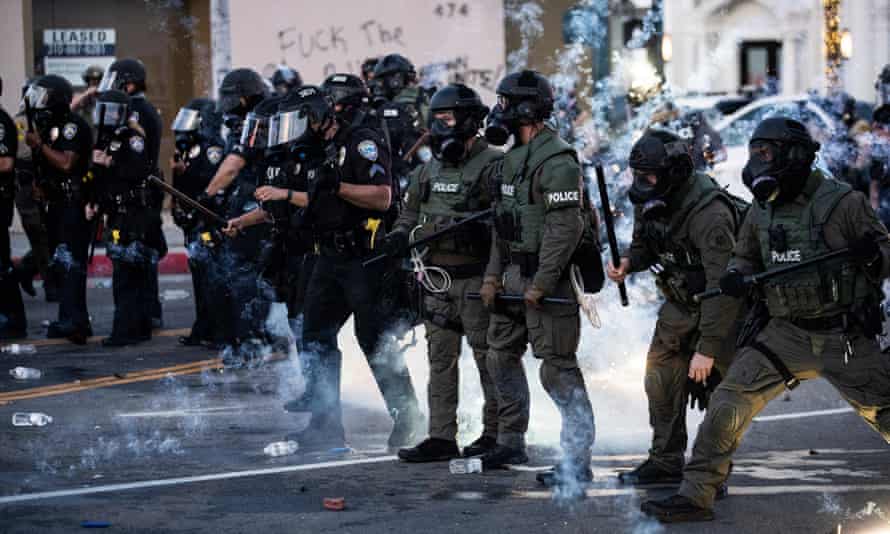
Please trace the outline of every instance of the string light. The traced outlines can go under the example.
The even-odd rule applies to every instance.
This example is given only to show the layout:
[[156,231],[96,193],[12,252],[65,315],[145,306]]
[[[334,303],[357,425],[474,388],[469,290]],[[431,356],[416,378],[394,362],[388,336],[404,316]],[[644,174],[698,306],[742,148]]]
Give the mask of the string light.
[[823,0],[824,25],[824,46],[826,61],[825,73],[829,91],[838,88],[840,84],[840,69],[843,58],[841,51],[841,47],[842,33],[840,29],[840,18],[839,13],[841,0]]

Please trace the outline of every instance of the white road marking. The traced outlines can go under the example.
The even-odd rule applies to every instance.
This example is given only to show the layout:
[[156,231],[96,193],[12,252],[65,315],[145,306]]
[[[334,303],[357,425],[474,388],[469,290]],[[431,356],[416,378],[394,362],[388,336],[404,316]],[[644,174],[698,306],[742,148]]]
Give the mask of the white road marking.
[[116,417],[130,418],[143,417],[183,417],[205,415],[225,415],[231,413],[242,413],[247,406],[241,405],[234,406],[209,407],[203,408],[185,409],[162,411],[155,411],[120,413],[116,414]]
[[844,408],[821,410],[805,412],[796,412],[792,413],[766,416],[758,416],[753,419],[754,422],[765,422],[792,419],[814,417],[820,416],[841,414],[854,412],[854,408],[849,407]]
[[287,473],[365,464],[388,462],[397,460],[395,456],[390,455],[381,457],[345,460],[286,466],[272,468],[227,472],[203,475],[122,483],[100,486],[51,491],[0,497],[0,505],[37,500],[130,490],[170,486],[202,482]]

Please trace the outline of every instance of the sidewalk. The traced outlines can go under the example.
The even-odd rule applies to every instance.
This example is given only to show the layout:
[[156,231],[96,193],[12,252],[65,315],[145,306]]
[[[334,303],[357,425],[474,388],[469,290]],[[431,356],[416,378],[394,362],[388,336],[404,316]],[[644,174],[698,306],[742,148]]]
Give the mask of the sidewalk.
[[[183,232],[173,223],[172,216],[166,210],[163,214],[163,229],[169,249],[168,254],[159,262],[159,274],[188,274],[187,256],[183,240]],[[27,237],[23,230],[19,216],[16,211],[10,233],[12,256],[16,260],[26,253],[30,248]],[[89,268],[89,277],[107,277],[112,275],[112,264],[105,254],[104,247],[97,247],[94,258]]]

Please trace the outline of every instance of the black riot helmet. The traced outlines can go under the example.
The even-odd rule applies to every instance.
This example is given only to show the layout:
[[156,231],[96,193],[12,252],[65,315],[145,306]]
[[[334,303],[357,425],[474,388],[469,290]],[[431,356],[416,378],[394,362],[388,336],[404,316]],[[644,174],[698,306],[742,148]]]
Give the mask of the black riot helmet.
[[890,64],[888,64],[883,67],[876,80],[875,85],[877,99],[876,103],[878,107],[886,105],[890,105]]
[[820,146],[811,136],[803,124],[787,117],[772,117],[763,120],[755,129],[749,142],[749,159],[743,171],[743,180],[754,196],[761,203],[777,201],[781,203],[793,200],[800,192],[804,186]]
[[291,93],[280,103],[278,111],[270,121],[268,147],[277,147],[288,144],[295,152],[310,153],[314,154],[323,151],[324,145],[324,138],[323,131],[331,125],[335,119],[333,100],[329,94],[319,87],[306,85]]
[[335,112],[339,121],[344,124],[351,124],[359,110],[369,104],[370,99],[367,87],[360,77],[351,74],[337,73],[328,77],[320,88],[330,96],[335,108]]
[[280,104],[285,97],[278,95],[272,95],[259,102],[246,116],[243,122],[241,131],[240,144],[249,152],[253,154],[257,154],[266,149],[268,145],[269,135],[269,128],[271,119],[278,111]]
[[294,89],[303,85],[302,79],[299,73],[294,69],[285,65],[279,65],[271,77],[270,81],[276,93],[281,96],[285,95]]
[[94,65],[89,65],[82,74],[82,79],[85,85],[90,86],[92,82],[98,85],[101,81],[103,77],[104,73],[101,67]]
[[54,122],[63,120],[70,112],[70,106],[73,96],[73,89],[70,83],[61,76],[51,74],[42,76],[29,86],[23,98],[26,102],[26,109],[30,110],[34,120],[41,128],[47,126]]
[[536,124],[543,121],[549,117],[553,109],[554,103],[554,94],[550,82],[541,74],[531,69],[508,75],[502,79],[497,88],[498,102],[489,115],[485,135],[489,142],[495,145],[504,145],[507,141],[510,134],[516,134],[520,126]]
[[221,83],[219,90],[218,110],[225,115],[236,115],[242,118],[266,96],[266,86],[261,76],[254,70],[247,68],[238,68],[226,74]]
[[375,97],[381,97],[391,101],[394,98],[405,88],[416,81],[417,74],[414,65],[406,58],[399,54],[389,54],[380,59],[374,68],[373,75],[374,82],[373,89]]
[[111,90],[98,93],[96,104],[93,110],[92,115],[93,122],[97,128],[104,129],[112,131],[126,124],[129,116],[130,98],[125,92],[118,90]]
[[179,110],[170,128],[174,132],[176,148],[183,154],[198,142],[202,136],[208,138],[218,136],[221,124],[221,116],[216,110],[216,105],[214,101],[208,98],[195,98]]
[[139,59],[131,58],[126,58],[114,61],[105,72],[98,89],[99,92],[115,89],[125,91],[126,85],[130,83],[134,84],[136,88],[135,92],[144,91],[146,88],[146,70],[143,64]]
[[361,77],[366,83],[370,81],[374,76],[374,70],[379,62],[379,57],[371,57],[362,62],[361,67]]
[[[462,160],[466,154],[466,141],[476,136],[489,110],[482,102],[479,96],[475,91],[463,84],[451,84],[439,90],[433,96],[430,103],[430,132],[433,155],[438,159],[456,163]],[[453,117],[441,117],[450,112]]]
[[694,169],[690,145],[679,136],[663,130],[649,130],[633,145],[629,158],[629,166],[633,174],[633,182],[628,194],[632,203],[642,207],[644,218],[661,218],[667,214],[672,194],[690,180]]

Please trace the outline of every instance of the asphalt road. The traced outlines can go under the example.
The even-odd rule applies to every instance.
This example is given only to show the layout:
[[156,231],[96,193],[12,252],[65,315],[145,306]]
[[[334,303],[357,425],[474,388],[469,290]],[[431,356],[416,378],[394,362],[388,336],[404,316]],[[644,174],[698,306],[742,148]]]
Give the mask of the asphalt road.
[[[36,355],[0,355],[3,369],[25,364],[45,372],[40,381],[20,382],[0,371],[0,528],[0,532],[74,532],[87,520],[117,532],[629,532],[890,533],[890,447],[853,414],[825,381],[814,381],[775,401],[752,425],[736,458],[729,499],[718,503],[715,523],[663,527],[638,513],[640,499],[669,494],[670,488],[629,489],[616,484],[615,471],[630,468],[645,457],[649,436],[642,383],[642,352],[651,330],[651,305],[621,311],[603,303],[604,329],[585,331],[581,357],[597,418],[597,441],[592,462],[597,478],[582,501],[562,501],[536,485],[533,473],[556,459],[559,422],[552,405],[538,385],[534,361],[528,362],[533,391],[533,423],[529,434],[531,465],[522,469],[451,476],[446,464],[407,465],[396,462],[384,448],[391,424],[348,327],[341,334],[345,354],[344,407],[350,450],[269,458],[262,448],[306,424],[305,416],[285,413],[280,405],[302,387],[295,358],[280,360],[251,371],[218,372],[209,350],[180,348],[175,338],[193,319],[188,278],[172,277],[162,280],[166,328],[150,342],[123,350],[104,349],[96,341],[84,347],[42,342]],[[478,380],[465,353],[459,440],[466,444],[478,433]],[[102,280],[90,279],[90,308],[98,336],[110,331],[111,293]],[[421,331],[418,345],[407,350],[417,392],[423,394],[427,375]],[[56,307],[27,298],[31,338],[40,339],[42,321],[53,317]],[[41,428],[12,427],[11,415],[19,411],[48,413],[55,421]],[[345,511],[324,510],[323,498],[345,497]],[[702,416],[694,412],[689,418],[692,434]],[[645,296],[637,292],[630,295],[639,303]]]

